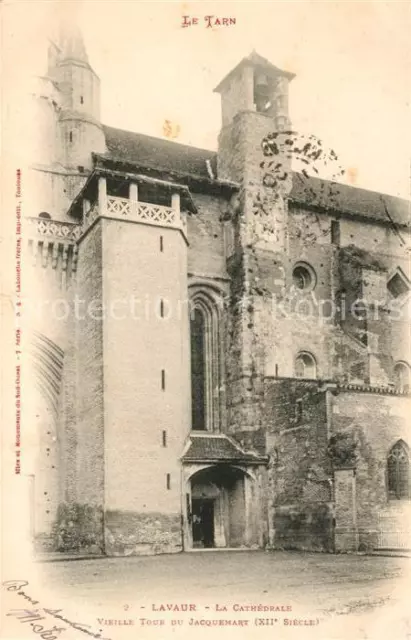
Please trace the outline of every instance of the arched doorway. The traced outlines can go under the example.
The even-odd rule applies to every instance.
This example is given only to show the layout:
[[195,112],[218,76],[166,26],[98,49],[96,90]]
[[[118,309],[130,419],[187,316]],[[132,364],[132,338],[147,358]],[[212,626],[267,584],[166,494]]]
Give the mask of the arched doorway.
[[248,487],[249,478],[245,472],[234,466],[227,464],[220,464],[199,470],[190,478],[191,499],[188,508],[188,518],[192,543],[192,548],[237,548],[259,543],[253,540],[253,532],[249,529],[247,496],[249,492]]

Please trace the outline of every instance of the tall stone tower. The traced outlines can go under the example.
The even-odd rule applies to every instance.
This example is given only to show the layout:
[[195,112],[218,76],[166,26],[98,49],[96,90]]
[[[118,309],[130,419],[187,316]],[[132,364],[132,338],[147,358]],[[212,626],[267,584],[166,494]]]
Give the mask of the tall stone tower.
[[33,90],[33,121],[37,122],[33,135],[32,156],[33,180],[32,194],[28,215],[36,216],[40,213],[47,213],[51,218],[64,220],[72,200],[81,188],[92,165],[92,152],[105,152],[105,138],[100,119],[100,81],[90,65],[82,36],[72,9],[72,2],[62,6],[68,7],[59,18],[58,34],[51,40],[48,50],[48,61],[46,75],[36,78]]
[[187,306],[187,242],[184,220],[189,201],[180,185],[146,179],[137,172],[133,178],[129,164],[125,173],[119,172],[119,164],[101,156],[83,191],[83,203],[74,204],[73,216],[85,211],[82,234],[78,243],[77,295],[89,306],[78,323],[76,341],[77,366],[79,372],[77,392],[77,500],[83,508],[95,514],[93,529],[96,539],[109,555],[181,550],[181,473],[179,460],[189,429],[189,334]]
[[294,75],[279,69],[254,52],[239,63],[222,81],[215,90],[221,94],[222,114],[222,127],[219,138],[218,163],[218,178],[237,181],[241,186],[239,198],[235,204],[229,227],[232,238],[227,267],[232,279],[230,343],[229,382],[231,415],[229,420],[231,432],[246,444],[261,450],[263,443],[257,434],[261,434],[261,407],[265,366],[264,346],[267,340],[267,331],[270,321],[270,305],[273,295],[279,295],[284,288],[287,245],[287,196],[291,187],[291,159],[284,149],[290,126],[288,111],[288,86]]

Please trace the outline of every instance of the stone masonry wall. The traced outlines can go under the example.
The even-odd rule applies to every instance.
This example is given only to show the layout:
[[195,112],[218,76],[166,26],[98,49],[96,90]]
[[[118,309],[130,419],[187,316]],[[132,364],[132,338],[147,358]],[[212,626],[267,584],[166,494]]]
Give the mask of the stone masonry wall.
[[87,508],[93,512],[90,516],[93,532],[93,544],[103,549],[102,510],[104,503],[104,381],[103,326],[100,311],[103,297],[102,282],[102,234],[101,223],[97,222],[79,242],[79,252],[77,282],[77,296],[81,303],[76,324],[77,443],[76,501],[80,508]]
[[[374,548],[377,544],[379,532],[386,526],[390,526],[399,531],[404,531],[409,525],[409,501],[389,500],[386,481],[387,457],[390,449],[400,438],[410,445],[409,417],[411,405],[409,397],[383,393],[363,392],[359,391],[344,391],[332,396],[332,433],[352,433],[357,444],[357,461],[355,474],[356,492],[356,512],[360,549]],[[383,525],[384,519],[388,525]]]
[[320,550],[325,551],[333,551],[333,512],[331,484],[331,469],[327,454],[327,444],[328,440],[327,425],[326,393],[319,382],[291,379],[267,378],[265,384],[265,424],[267,431],[267,452],[270,456],[268,497],[273,519],[272,525],[273,529],[272,544],[276,547]]
[[182,531],[180,514],[167,514],[160,512],[153,512],[137,513],[115,510],[108,510],[105,514],[105,549],[107,554],[113,556],[136,555],[149,555],[161,553],[173,553],[180,552],[182,547]]
[[188,251],[188,272],[190,276],[204,277],[219,280],[228,280],[224,247],[222,220],[227,208],[227,203],[225,199],[196,193],[194,198],[198,213],[187,216],[187,231],[189,244]]
[[[255,448],[260,448],[258,433],[262,425],[263,381],[264,377],[266,344],[264,337],[267,323],[265,306],[275,282],[284,283],[284,271],[282,265],[285,249],[285,231],[287,215],[285,195],[290,185],[290,173],[281,189],[275,189],[265,186],[260,164],[264,158],[262,143],[265,136],[276,128],[273,119],[258,113],[247,111],[237,114],[229,125],[222,128],[219,140],[219,176],[240,182],[239,209],[233,219],[235,243],[227,264],[231,282],[228,329],[228,357],[227,374],[229,405],[229,423],[231,433]],[[285,168],[289,163],[283,159]],[[250,432],[256,432],[255,438]]]

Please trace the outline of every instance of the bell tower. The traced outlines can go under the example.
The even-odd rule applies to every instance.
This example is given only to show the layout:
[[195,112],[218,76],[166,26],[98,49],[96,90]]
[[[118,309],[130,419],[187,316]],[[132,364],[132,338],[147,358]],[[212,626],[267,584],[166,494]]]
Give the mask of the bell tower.
[[287,150],[287,141],[290,137],[290,123],[288,109],[288,87],[294,75],[276,67],[254,52],[245,58],[220,82],[215,91],[221,94],[222,116],[222,128],[219,136],[218,159],[218,178],[239,182],[240,189],[238,200],[230,220],[226,222],[226,232],[231,235],[230,251],[227,255],[227,269],[231,277],[231,307],[229,317],[229,333],[230,337],[228,370],[229,386],[228,391],[230,411],[229,430],[244,444],[264,451],[262,421],[267,329],[272,321],[272,298],[282,296],[284,291],[287,256],[287,198],[292,185],[291,157]]
[[245,58],[220,82],[215,91],[221,94],[222,118],[222,127],[219,138],[218,169],[219,178],[242,182],[253,169],[253,164],[259,165],[258,161],[261,154],[261,140],[269,133],[287,131],[290,127],[288,108],[288,94],[289,82],[294,78],[294,74],[279,69],[253,51],[249,56]]
[[294,78],[294,74],[279,69],[253,51],[249,56],[245,58],[223,79],[214,90],[222,95],[222,123],[223,127],[231,123],[237,114],[248,111],[263,114],[275,120],[276,128],[281,131],[289,124],[288,115],[288,83]]

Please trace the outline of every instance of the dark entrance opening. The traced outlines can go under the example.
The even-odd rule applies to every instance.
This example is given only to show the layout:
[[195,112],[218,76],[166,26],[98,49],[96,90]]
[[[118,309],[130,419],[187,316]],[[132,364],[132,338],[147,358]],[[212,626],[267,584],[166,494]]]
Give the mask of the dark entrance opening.
[[199,548],[199,547],[210,548],[214,547],[214,499],[192,499],[192,516],[193,538],[193,546]]

